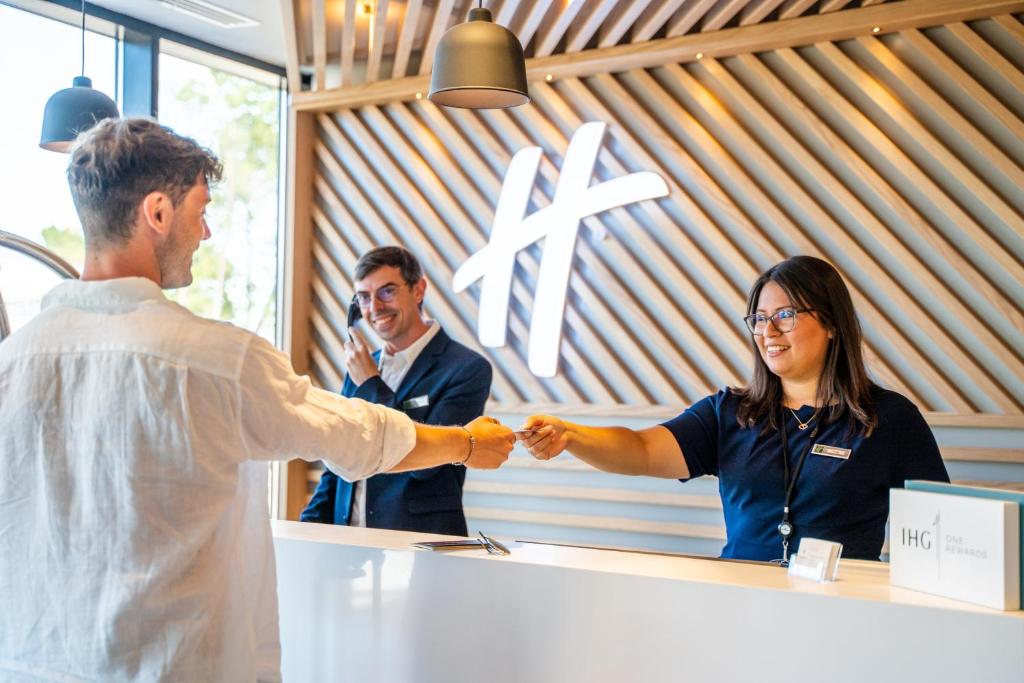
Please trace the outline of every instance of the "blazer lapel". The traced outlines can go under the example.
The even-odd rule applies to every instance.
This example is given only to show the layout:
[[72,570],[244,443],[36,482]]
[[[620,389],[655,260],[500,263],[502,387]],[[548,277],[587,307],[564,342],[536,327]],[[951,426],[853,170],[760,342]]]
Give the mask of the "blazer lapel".
[[396,393],[395,407],[400,409],[403,403],[413,391],[427,372],[436,364],[438,357],[444,353],[448,345],[449,339],[443,329],[439,329],[435,336],[423,349],[404,378]]

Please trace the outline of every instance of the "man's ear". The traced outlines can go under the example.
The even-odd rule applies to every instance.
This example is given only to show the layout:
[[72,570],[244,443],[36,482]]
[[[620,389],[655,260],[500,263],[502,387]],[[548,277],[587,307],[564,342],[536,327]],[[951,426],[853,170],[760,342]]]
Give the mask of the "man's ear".
[[162,237],[166,237],[170,232],[174,210],[170,197],[164,192],[152,192],[147,194],[142,203],[141,211],[146,227]]
[[427,279],[424,275],[413,287],[413,291],[418,304],[422,304],[427,287]]

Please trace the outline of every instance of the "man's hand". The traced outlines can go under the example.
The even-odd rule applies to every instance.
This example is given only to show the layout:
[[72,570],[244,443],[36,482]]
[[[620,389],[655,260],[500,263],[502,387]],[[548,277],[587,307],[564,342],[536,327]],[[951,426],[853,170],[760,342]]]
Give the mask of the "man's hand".
[[476,441],[472,454],[464,464],[469,468],[482,469],[495,469],[499,467],[507,460],[515,442],[515,436],[511,429],[503,425],[495,419],[485,416],[481,416],[464,426],[473,436]]
[[557,417],[542,415],[535,415],[528,418],[518,437],[533,457],[539,460],[549,460],[564,451],[568,445],[568,435],[565,423]]
[[372,377],[380,375],[378,369],[368,348],[367,343],[356,328],[350,326],[348,330],[350,341],[344,343],[345,363],[349,377],[355,386],[359,386]]
[[[406,457],[389,471],[398,472],[423,469],[448,464],[460,464],[477,469],[496,469],[507,460],[515,442],[513,431],[492,418],[482,416],[462,427],[441,427],[416,423],[416,444]],[[470,440],[467,431],[473,436],[475,442],[470,453]]]

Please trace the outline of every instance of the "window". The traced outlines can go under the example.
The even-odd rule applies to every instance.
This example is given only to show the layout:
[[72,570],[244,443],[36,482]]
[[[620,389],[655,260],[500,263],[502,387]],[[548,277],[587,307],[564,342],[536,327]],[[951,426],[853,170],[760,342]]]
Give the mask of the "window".
[[216,152],[224,165],[224,179],[213,190],[207,219],[213,236],[198,251],[193,264],[193,285],[168,295],[201,316],[228,321],[257,333],[273,343],[276,331],[277,255],[279,200],[278,196],[281,101],[283,92],[279,78],[162,40],[160,62],[159,121]]
[[[116,37],[125,35],[116,21],[130,22],[132,33],[160,38],[157,91],[159,122],[213,150],[224,163],[224,180],[213,189],[208,218],[213,237],[203,244],[193,260],[193,285],[167,294],[197,314],[234,323],[276,342],[278,322],[277,297],[279,265],[280,179],[279,164],[284,101],[283,71],[271,72],[232,59],[168,41],[164,30],[102,10],[112,21],[87,18],[85,73],[97,88],[124,106],[117,87],[138,52],[124,50]],[[0,228],[48,247],[81,271],[84,259],[84,240],[64,174],[69,157],[38,148],[44,104],[55,91],[69,86],[81,69],[79,14],[56,3],[34,3],[30,6],[47,17],[0,4],[0,69],[9,93],[18,93],[17,105],[0,109],[0,145],[5,163],[0,166]],[[34,260],[0,247],[0,289],[12,329],[18,328],[37,314],[42,296],[60,281],[58,276]],[[272,512],[277,510],[280,466],[272,464],[269,497]]]
[[[68,87],[81,70],[80,28],[4,5],[0,5],[0,73],[4,74],[5,88],[8,93],[17,93],[18,106],[7,106],[0,110],[0,145],[4,163],[0,165],[0,229],[49,247],[80,270],[84,255],[80,225],[67,186],[65,174],[67,156],[43,150],[38,145],[45,102],[57,90]],[[58,276],[33,260],[5,249],[0,249],[0,288],[13,330],[37,314],[42,295],[60,281]],[[92,79],[94,87],[112,97],[116,96],[116,41],[110,37],[87,30],[85,74]]]
[[[224,180],[215,188],[208,215],[213,237],[202,245],[194,260],[192,286],[167,294],[201,316],[228,321],[276,341],[277,305],[280,134],[284,92],[282,76],[161,38],[158,71],[159,121],[211,148],[225,164]],[[57,90],[68,87],[81,70],[79,26],[0,4],[0,65],[10,92],[17,92],[24,105],[0,110],[0,145],[6,163],[0,166],[0,228],[50,248],[80,270],[84,259],[84,241],[65,178],[67,156],[39,149],[38,141],[45,102]],[[58,282],[58,276],[24,256],[0,248],[0,289],[14,330],[38,313],[41,296]],[[119,101],[117,84],[123,75],[124,59],[131,59],[118,45],[119,26],[90,17],[86,27],[100,27],[107,35],[87,30],[85,72],[95,87]],[[41,10],[61,19],[77,21],[77,14],[60,7],[43,6]]]

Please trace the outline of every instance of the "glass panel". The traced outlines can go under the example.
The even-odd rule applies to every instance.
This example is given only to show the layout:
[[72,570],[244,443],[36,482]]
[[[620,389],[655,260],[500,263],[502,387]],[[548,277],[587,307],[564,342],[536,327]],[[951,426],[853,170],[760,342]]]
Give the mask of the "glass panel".
[[[81,270],[84,252],[81,228],[67,186],[65,174],[68,155],[42,150],[38,145],[45,102],[57,90],[69,87],[81,69],[80,28],[0,4],[0,71],[4,76],[5,92],[16,95],[16,106],[0,107],[0,145],[4,162],[0,167],[0,229],[28,238],[53,250]],[[60,280],[51,271],[26,257],[0,248],[0,289],[15,329],[37,313],[41,296]],[[85,74],[91,78],[95,87],[111,97],[115,96],[116,46],[112,38],[87,31]]]
[[278,205],[279,88],[163,52],[160,59],[159,113],[160,122],[212,149],[221,159],[225,169],[223,181],[212,189],[212,201],[206,215],[213,237],[201,246],[193,262],[193,285],[168,295],[199,315],[229,321],[275,342],[276,316]]

